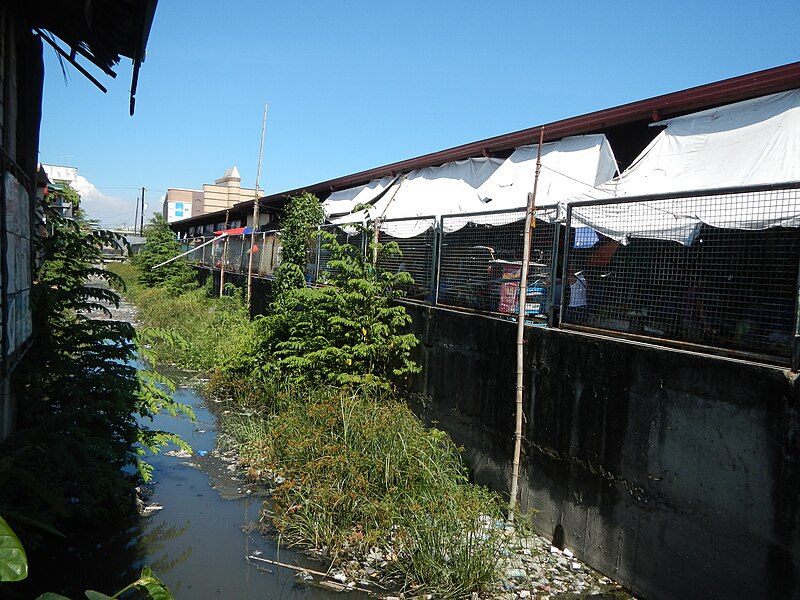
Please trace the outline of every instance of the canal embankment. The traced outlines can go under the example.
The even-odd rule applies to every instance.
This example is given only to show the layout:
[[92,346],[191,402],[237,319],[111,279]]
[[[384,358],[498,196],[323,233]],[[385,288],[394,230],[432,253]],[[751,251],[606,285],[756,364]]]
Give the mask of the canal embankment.
[[[232,412],[250,411],[243,428],[257,431],[259,436],[238,446],[239,463],[251,479],[262,480],[273,489],[273,521],[279,534],[326,560],[346,583],[402,577],[399,581],[412,595],[430,593],[400,565],[404,558],[413,569],[435,568],[434,577],[473,565],[482,569],[483,584],[463,583],[450,574],[445,583],[461,588],[441,589],[433,597],[462,597],[473,592],[496,597],[549,597],[567,593],[597,597],[621,591],[616,584],[585,566],[568,548],[559,548],[528,530],[505,521],[502,500],[471,484],[457,452],[446,454],[453,463],[450,473],[431,482],[432,487],[416,498],[404,493],[414,486],[392,480],[404,471],[396,467],[409,457],[408,439],[428,444],[440,460],[421,469],[440,468],[442,448],[454,447],[442,430],[424,428],[406,407],[407,414],[417,422],[411,437],[398,436],[398,421],[380,394],[359,398],[361,406],[346,403],[359,394],[326,394],[308,397],[313,386],[280,388],[269,367],[257,370],[258,380],[231,378],[231,362],[235,368],[254,357],[226,357],[224,368],[214,378],[216,392],[233,407]],[[407,445],[399,458],[378,450],[380,462],[371,464],[350,445],[339,445],[346,439],[360,438],[368,443],[387,438],[399,440],[398,446]],[[276,448],[286,448],[287,440],[300,447],[298,464],[317,465],[314,472],[293,472],[292,460],[269,455]],[[392,435],[366,435],[355,426],[353,416],[365,415],[375,434],[375,424],[383,419]],[[232,299],[226,299],[222,309],[205,303],[190,313],[197,322],[217,310],[230,310]],[[359,467],[344,473],[340,471],[327,480],[319,468],[320,464]],[[441,516],[449,503],[452,509],[450,518],[460,519],[457,526],[442,527]],[[459,490],[466,502],[443,492],[442,483]],[[315,438],[312,422],[291,422],[293,416],[319,421],[319,433]],[[375,522],[388,516],[389,529],[380,534]],[[331,505],[347,510],[327,511],[313,510],[332,500]],[[389,495],[373,494],[371,476]],[[423,536],[409,537],[414,527],[426,532]],[[418,559],[431,560],[427,565],[413,565]],[[283,428],[288,438],[274,435]],[[260,457],[245,454],[255,448]],[[330,523],[336,526],[334,531],[324,531]],[[489,503],[474,502],[481,496]]]

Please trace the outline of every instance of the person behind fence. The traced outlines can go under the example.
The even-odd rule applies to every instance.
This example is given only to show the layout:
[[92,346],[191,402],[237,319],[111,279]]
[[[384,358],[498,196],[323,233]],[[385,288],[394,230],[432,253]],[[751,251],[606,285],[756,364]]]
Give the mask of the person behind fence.
[[585,274],[582,270],[576,270],[568,276],[569,292],[569,300],[567,308],[567,321],[581,323],[587,321],[588,311],[588,291],[587,280]]

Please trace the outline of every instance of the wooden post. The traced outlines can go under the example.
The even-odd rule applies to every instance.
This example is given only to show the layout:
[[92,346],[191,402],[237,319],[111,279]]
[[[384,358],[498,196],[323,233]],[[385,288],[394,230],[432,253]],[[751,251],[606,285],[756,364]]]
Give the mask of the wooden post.
[[224,289],[225,264],[227,259],[228,242],[229,236],[225,236],[225,239],[223,243],[223,250],[221,259],[220,284],[219,297],[223,297]]
[[248,265],[247,288],[247,299],[248,311],[252,313],[252,282],[253,260],[254,248],[256,244],[256,233],[259,227],[259,201],[258,192],[263,151],[265,130],[268,106],[265,100],[264,114],[262,124],[261,140],[255,185],[254,195],[253,218],[251,233],[251,244]]
[[532,233],[532,229],[535,225],[535,201],[541,165],[541,155],[544,133],[543,126],[540,132],[533,192],[529,194],[528,199],[525,223],[523,256],[521,268],[519,290],[517,330],[517,348],[516,365],[517,369],[516,384],[516,421],[509,507],[512,516],[517,504],[518,495],[521,447],[523,428],[524,366],[524,336],[527,284]]

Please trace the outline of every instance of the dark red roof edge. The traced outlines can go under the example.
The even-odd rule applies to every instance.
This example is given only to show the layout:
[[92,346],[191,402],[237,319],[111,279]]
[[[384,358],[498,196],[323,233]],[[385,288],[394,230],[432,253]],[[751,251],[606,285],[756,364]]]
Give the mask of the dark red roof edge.
[[[537,142],[541,128],[545,128],[544,141],[553,141],[568,136],[598,132],[610,127],[652,118],[654,112],[663,118],[800,87],[800,61],[695,87],[589,113],[466,144],[306,186],[260,198],[260,203],[269,205],[306,191],[319,194],[364,184],[372,180],[422,168],[511,149]],[[183,226],[196,222],[207,222],[212,213],[180,221]],[[242,202],[230,209],[245,212],[246,207],[252,207],[252,202]]]

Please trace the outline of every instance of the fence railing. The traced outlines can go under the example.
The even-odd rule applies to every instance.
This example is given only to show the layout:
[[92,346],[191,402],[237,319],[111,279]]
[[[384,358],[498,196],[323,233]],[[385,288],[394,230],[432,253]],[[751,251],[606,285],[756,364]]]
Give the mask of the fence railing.
[[[564,216],[553,210],[537,212],[529,257],[523,257],[524,210],[379,221],[377,235],[379,243],[396,242],[402,253],[383,262],[383,269],[409,272],[415,281],[405,291],[410,300],[489,314],[508,319],[516,319],[522,260],[529,259],[526,316],[534,324],[599,332],[651,342],[733,355],[800,367],[797,297],[800,278],[800,183],[684,194],[570,203]],[[206,247],[195,260],[206,267],[219,268],[225,252],[226,271],[247,272],[251,236],[244,236]],[[258,233],[253,265],[257,275],[273,276],[279,264],[280,240],[278,232]],[[366,253],[376,236],[374,224],[369,228],[327,225],[321,228],[334,234],[339,242],[353,244]],[[310,249],[305,278],[312,284],[326,283],[330,253],[318,238]]]
[[[204,246],[188,256],[186,260],[190,263],[209,268],[221,269],[223,264],[226,272],[239,273],[247,273],[250,264],[251,234],[240,234],[229,236],[220,236],[214,243]],[[256,232],[252,265],[254,274],[262,276],[273,276],[277,271],[280,261],[280,235],[278,231]],[[184,252],[210,240],[210,236],[194,238],[190,241],[184,240],[182,246]]]
[[567,225],[591,223],[606,234],[588,249],[568,245],[563,257],[563,268],[569,279],[561,316],[563,325],[603,330],[634,337],[699,347],[712,347],[786,363],[791,359],[797,331],[797,296],[800,261],[800,187],[793,185],[717,191],[709,193],[575,203],[568,208]]

